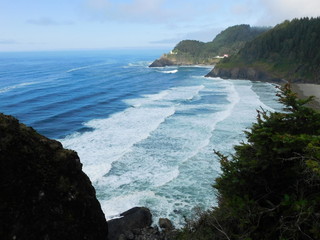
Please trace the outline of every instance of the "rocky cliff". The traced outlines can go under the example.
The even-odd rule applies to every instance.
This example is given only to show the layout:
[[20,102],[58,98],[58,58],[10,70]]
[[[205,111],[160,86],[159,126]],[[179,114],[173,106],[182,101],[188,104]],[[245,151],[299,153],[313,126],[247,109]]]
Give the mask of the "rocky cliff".
[[155,60],[149,67],[162,67],[169,66],[180,65],[182,64],[175,61],[171,60],[165,56],[163,56],[160,58]]
[[66,239],[71,240],[90,239],[94,240],[107,239],[108,229],[106,220],[96,196],[95,191],[89,179],[82,170],[82,165],[76,152],[64,149],[58,141],[51,140],[39,134],[34,130],[22,124],[13,117],[0,114],[0,186],[1,190],[0,201],[0,239],[31,239],[61,240]]
[[162,230],[160,232],[157,226],[151,226],[152,222],[152,216],[150,210],[144,207],[135,207],[120,214],[120,218],[114,219],[108,221],[109,231],[109,240],[117,240],[121,239],[126,240],[126,239],[135,240],[171,240],[176,239],[177,232],[169,219],[163,218],[159,218],[159,226]]
[[251,67],[236,67],[232,68],[215,68],[210,71],[206,76],[207,77],[219,77],[225,79],[243,79],[255,81],[259,81],[272,82],[278,83],[285,82],[284,80],[278,77],[274,76],[269,73],[265,71],[261,70]]

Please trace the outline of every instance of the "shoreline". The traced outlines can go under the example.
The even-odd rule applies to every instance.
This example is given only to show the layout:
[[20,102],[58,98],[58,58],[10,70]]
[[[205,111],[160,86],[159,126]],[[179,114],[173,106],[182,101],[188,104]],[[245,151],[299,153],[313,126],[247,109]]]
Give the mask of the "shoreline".
[[320,85],[316,84],[302,83],[295,83],[290,85],[292,89],[294,93],[295,92],[300,99],[304,99],[310,96],[314,96],[315,97],[313,101],[306,105],[316,110],[320,110]]

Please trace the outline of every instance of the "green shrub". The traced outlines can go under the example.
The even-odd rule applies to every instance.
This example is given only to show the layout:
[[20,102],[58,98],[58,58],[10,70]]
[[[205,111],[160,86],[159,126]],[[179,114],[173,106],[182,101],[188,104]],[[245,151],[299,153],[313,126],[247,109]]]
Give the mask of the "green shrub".
[[246,132],[247,141],[235,147],[235,155],[227,157],[217,152],[221,163],[222,173],[214,185],[218,192],[218,207],[204,213],[198,220],[193,222],[192,227],[187,227],[181,231],[180,239],[242,239],[263,240],[316,239],[320,239],[320,113],[304,105],[313,99],[301,100],[291,91],[289,86],[285,86],[279,96],[280,101],[286,106],[285,112],[276,112],[258,111],[257,123],[253,124],[250,130]]

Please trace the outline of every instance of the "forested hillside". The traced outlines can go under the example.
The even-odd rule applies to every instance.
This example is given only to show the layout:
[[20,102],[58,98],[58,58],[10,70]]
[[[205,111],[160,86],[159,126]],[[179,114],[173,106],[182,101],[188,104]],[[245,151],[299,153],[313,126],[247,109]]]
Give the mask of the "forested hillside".
[[[219,76],[218,70],[223,69],[225,73],[227,69],[242,68],[246,67],[255,69],[257,71],[262,71],[266,72],[273,78],[302,82],[320,83],[320,18],[304,18],[302,19],[295,19],[291,21],[286,21],[276,26],[272,29],[253,40],[246,43],[244,47],[240,50],[238,54],[222,61],[216,67],[216,75]],[[235,76],[235,78],[241,78],[241,76]],[[245,79],[246,74],[242,74]],[[220,74],[223,77],[228,77]]]
[[179,42],[172,52],[189,54],[190,56],[207,58],[214,57],[218,55],[221,56],[225,54],[232,55],[237,53],[244,45],[248,41],[252,40],[260,34],[266,31],[269,28],[255,27],[251,27],[248,25],[243,24],[230,27],[218,34],[213,41],[205,43],[193,40],[186,40]]
[[170,60],[163,65],[170,65],[170,61],[172,62],[171,65],[175,65],[186,64],[190,65],[193,64],[210,64],[217,63],[220,59],[216,56],[230,55],[234,55],[244,46],[246,42],[251,40],[255,38],[262,33],[268,30],[270,28],[260,27],[251,27],[248,25],[243,24],[230,27],[223,31],[215,37],[213,41],[206,43],[194,40],[184,40],[178,43],[174,49],[169,54],[165,54],[162,59]]

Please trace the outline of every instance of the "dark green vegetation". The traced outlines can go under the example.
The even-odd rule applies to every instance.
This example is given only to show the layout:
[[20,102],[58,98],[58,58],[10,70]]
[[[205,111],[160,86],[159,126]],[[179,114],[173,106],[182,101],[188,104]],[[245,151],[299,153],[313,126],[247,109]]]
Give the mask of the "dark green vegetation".
[[231,72],[238,68],[245,69],[253,69],[257,72],[266,72],[270,79],[283,79],[294,82],[299,82],[320,83],[320,18],[305,18],[301,19],[295,19],[291,21],[286,21],[276,26],[272,29],[253,40],[246,43],[244,47],[240,50],[238,54],[220,62],[210,76],[215,76],[239,78],[244,78],[254,80],[259,80],[259,77],[255,78],[247,74],[241,73],[239,77],[235,74],[226,74],[226,71]]
[[13,117],[0,114],[0,187],[1,191],[0,198],[0,239],[26,239],[31,240],[40,239],[61,240],[65,239],[72,240],[86,239],[91,240],[107,239],[108,230],[106,220],[89,179],[81,170],[82,166],[78,157],[74,151],[64,149],[60,143],[42,136],[32,129],[20,123]]
[[175,47],[170,54],[166,54],[161,58],[170,60],[172,63],[172,65],[177,65],[186,64],[190,65],[195,64],[212,64],[217,62],[220,60],[215,56],[222,56],[225,54],[231,55],[235,54],[243,47],[246,42],[251,40],[255,38],[262,33],[268,30],[268,28],[256,27],[251,27],[248,25],[243,24],[230,27],[218,34],[213,41],[206,43],[194,40],[184,40],[178,43]]
[[246,132],[247,141],[235,147],[235,154],[230,158],[217,153],[220,159],[222,171],[221,177],[217,178],[214,186],[218,191],[217,195],[219,201],[218,206],[209,211],[202,214],[199,220],[192,223],[181,232],[180,239],[206,239],[211,240],[218,239],[275,240],[320,239],[320,113],[304,105],[312,99],[299,100],[287,85],[280,94],[280,100],[286,107],[286,111],[273,113],[262,110],[258,111],[257,123],[253,124],[252,128]]
[[188,54],[193,57],[204,58],[210,58],[227,54],[231,55],[235,54],[244,46],[246,42],[251,40],[255,38],[262,33],[269,29],[268,28],[256,27],[251,27],[248,25],[243,24],[230,27],[218,34],[213,41],[205,43],[193,40],[186,40],[179,42],[173,50],[173,52],[184,54]]

